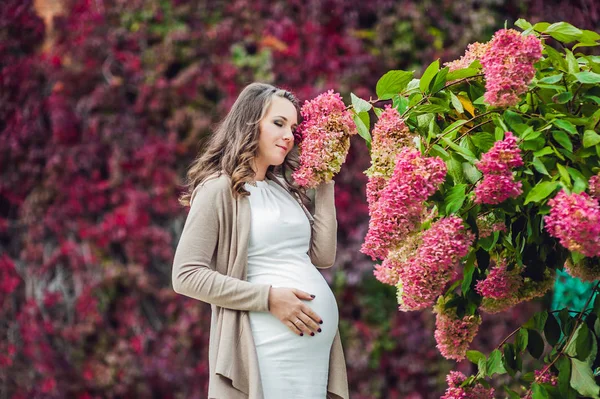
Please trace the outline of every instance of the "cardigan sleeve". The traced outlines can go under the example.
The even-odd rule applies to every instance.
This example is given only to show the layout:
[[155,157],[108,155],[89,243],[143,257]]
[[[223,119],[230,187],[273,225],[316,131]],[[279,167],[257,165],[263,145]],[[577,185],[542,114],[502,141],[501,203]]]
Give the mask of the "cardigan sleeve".
[[327,268],[332,266],[335,262],[337,242],[337,224],[335,204],[334,187],[335,183],[332,179],[332,181],[320,184],[316,187],[315,200],[314,222],[312,228],[312,235],[309,255],[313,264],[319,268]]
[[211,268],[211,263],[216,253],[220,229],[219,212],[223,212],[229,188],[228,182],[217,179],[197,188],[179,241],[175,252],[172,273],[172,282],[174,291],[180,294],[215,305],[226,308],[245,311],[268,311],[268,301],[270,285],[262,284],[256,284],[222,274]]

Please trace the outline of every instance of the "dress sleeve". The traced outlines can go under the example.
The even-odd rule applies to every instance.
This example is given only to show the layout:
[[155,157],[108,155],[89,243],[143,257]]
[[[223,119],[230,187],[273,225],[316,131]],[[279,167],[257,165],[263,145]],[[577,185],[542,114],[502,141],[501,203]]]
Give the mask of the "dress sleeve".
[[172,273],[172,281],[174,292],[205,302],[226,308],[245,311],[268,311],[268,300],[270,285],[264,284],[256,284],[222,274],[210,267],[216,253],[222,220],[226,220],[219,217],[231,196],[228,182],[217,178],[197,188],[179,241],[175,252]]
[[309,255],[313,264],[319,268],[327,268],[332,266],[335,262],[337,242],[337,224],[335,202],[334,187],[335,183],[333,180],[329,182],[319,184],[316,189],[315,196],[315,211],[313,216],[314,220],[312,228],[312,235]]

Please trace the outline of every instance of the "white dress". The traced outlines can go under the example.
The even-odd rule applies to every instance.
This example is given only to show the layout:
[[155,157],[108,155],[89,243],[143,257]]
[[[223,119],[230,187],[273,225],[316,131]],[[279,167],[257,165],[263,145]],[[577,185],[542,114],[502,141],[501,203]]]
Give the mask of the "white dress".
[[262,385],[265,399],[326,399],[330,351],[338,326],[338,310],[335,298],[325,279],[311,261],[308,254],[311,232],[309,220],[297,201],[283,188],[273,181],[265,180],[256,182],[256,187],[246,184],[245,188],[250,192],[251,218],[251,228],[248,249],[248,269],[247,280],[251,282],[270,284],[274,287],[287,287],[300,289],[316,296],[312,301],[304,301],[323,319],[322,332],[311,336],[307,334],[300,336],[294,333],[278,319],[268,312],[249,312],[250,322],[257,353]]

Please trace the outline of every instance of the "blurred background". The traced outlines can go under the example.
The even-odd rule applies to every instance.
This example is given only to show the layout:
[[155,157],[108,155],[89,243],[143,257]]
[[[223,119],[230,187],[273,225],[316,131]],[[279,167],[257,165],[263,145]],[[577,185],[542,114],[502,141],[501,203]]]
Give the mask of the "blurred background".
[[[445,1],[241,0],[2,0],[0,7],[0,398],[206,398],[210,306],[175,294],[170,286],[172,259],[187,212],[177,202],[186,169],[216,122],[226,113],[243,86],[254,81],[268,82],[294,91],[303,102],[328,89],[369,98],[380,75],[391,69],[416,70],[417,77],[432,60],[450,61],[462,55],[468,43],[488,41],[494,32],[521,17],[533,23],[567,21],[580,28],[599,30],[600,4],[594,0],[564,1],[469,0]],[[365,142],[356,136],[345,166],[335,180],[339,227],[339,246],[335,267],[324,272],[337,298],[352,398],[438,398],[446,388],[445,377],[449,370],[474,371],[468,361],[457,364],[440,357],[433,338],[434,318],[430,312],[398,313],[394,289],[373,279],[371,260],[358,252],[368,226],[364,171],[370,164]],[[541,302],[524,304],[496,316],[487,315],[472,348],[489,352],[536,309],[551,306],[552,296]],[[562,290],[561,299],[575,291]]]

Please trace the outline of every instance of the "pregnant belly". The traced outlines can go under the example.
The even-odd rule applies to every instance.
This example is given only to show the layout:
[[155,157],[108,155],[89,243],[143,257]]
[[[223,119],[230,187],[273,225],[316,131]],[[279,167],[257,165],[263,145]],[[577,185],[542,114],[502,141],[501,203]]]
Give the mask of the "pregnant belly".
[[248,281],[258,283],[269,284],[275,287],[285,287],[298,289],[316,296],[313,300],[302,301],[308,306],[323,320],[321,333],[316,333],[314,337],[308,336],[301,337],[293,332],[277,318],[268,312],[249,312],[252,331],[257,348],[268,346],[273,350],[277,350],[279,344],[283,345],[280,350],[297,351],[297,355],[303,358],[313,356],[321,351],[320,356],[324,350],[327,357],[337,330],[339,318],[338,310],[335,298],[326,281],[318,270],[312,264],[305,262],[285,262],[280,260],[276,262],[263,262],[259,264],[249,263],[248,272]]

